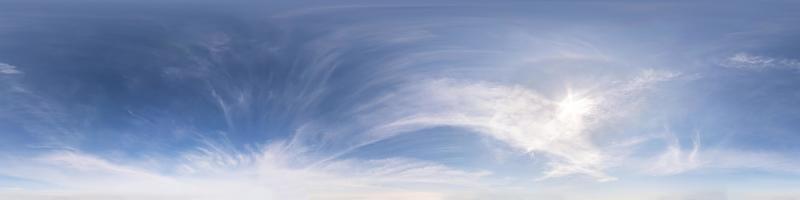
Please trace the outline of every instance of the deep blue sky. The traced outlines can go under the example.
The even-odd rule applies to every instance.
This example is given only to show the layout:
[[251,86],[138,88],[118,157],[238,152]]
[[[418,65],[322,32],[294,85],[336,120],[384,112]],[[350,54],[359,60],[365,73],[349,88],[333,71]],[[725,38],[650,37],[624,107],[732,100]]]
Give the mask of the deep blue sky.
[[710,1],[688,2],[628,1],[171,1],[30,1],[0,1],[0,197],[38,199],[57,198],[94,199],[157,198],[176,199],[376,199],[800,199],[800,145],[800,11],[800,4],[792,1]]

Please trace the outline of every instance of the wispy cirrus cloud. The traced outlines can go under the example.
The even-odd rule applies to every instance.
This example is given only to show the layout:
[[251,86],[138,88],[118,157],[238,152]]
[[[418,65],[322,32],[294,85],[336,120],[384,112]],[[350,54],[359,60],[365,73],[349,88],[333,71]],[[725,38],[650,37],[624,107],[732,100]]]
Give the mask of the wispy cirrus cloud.
[[32,161],[13,163],[4,163],[2,175],[21,178],[57,186],[44,191],[23,187],[12,191],[0,191],[0,197],[10,197],[30,199],[45,199],[55,196],[68,199],[123,199],[134,198],[207,199],[232,198],[243,199],[321,199],[385,198],[392,199],[442,199],[468,192],[485,193],[492,192],[482,177],[489,176],[489,172],[470,172],[457,170],[438,164],[416,160],[398,158],[371,160],[339,160],[321,165],[309,166],[305,155],[287,148],[284,143],[275,143],[265,147],[262,151],[253,154],[210,150],[221,148],[209,146],[184,154],[177,168],[162,171],[129,161],[124,163],[106,160],[90,154],[72,151],[58,151],[40,156]]
[[23,73],[22,71],[18,70],[16,66],[5,63],[1,63],[0,61],[0,74],[19,74]]
[[[768,5],[700,3],[597,2],[593,3],[496,1],[489,2],[354,2],[264,2],[202,3],[196,6],[168,3],[103,3],[56,7],[72,3],[1,6],[11,14],[0,14],[0,19],[15,28],[1,30],[0,52],[36,69],[0,64],[0,90],[0,149],[0,184],[0,199],[516,199],[728,199],[726,191],[713,188],[730,177],[708,177],[677,183],[663,183],[709,171],[731,171],[799,174],[792,147],[773,145],[777,141],[734,141],[774,136],[742,137],[686,131],[693,128],[724,129],[737,116],[751,122],[764,99],[746,99],[754,108],[743,109],[734,97],[745,89],[729,86],[733,83],[754,84],[723,76],[697,81],[684,81],[720,71],[719,65],[701,66],[714,49],[744,49],[767,38],[793,42],[792,15],[762,11],[758,17],[727,13]],[[751,70],[800,69],[795,59],[745,53],[720,56],[724,67]],[[760,90],[759,97],[782,100],[775,110],[783,117],[755,116],[767,120],[787,122],[770,127],[793,130],[793,92]],[[776,77],[783,90],[794,90],[792,81]],[[681,130],[660,134],[661,124]],[[793,134],[774,134],[783,141],[793,141]],[[779,28],[764,32],[763,20]],[[723,139],[742,146],[719,147]],[[792,197],[791,187],[775,193]],[[717,182],[707,183],[693,181],[707,178]],[[687,109],[685,117],[672,111]],[[732,34],[732,40],[716,40]]]
[[565,97],[549,97],[520,86],[511,86],[488,82],[471,82],[448,79],[430,80],[413,84],[392,95],[392,99],[378,108],[377,115],[394,117],[384,119],[383,125],[376,126],[369,131],[371,140],[379,140],[412,131],[439,126],[461,127],[503,142],[522,153],[532,155],[541,154],[548,158],[550,169],[544,172],[542,178],[551,178],[577,174],[590,176],[599,181],[607,181],[616,179],[605,173],[604,169],[612,167],[615,160],[619,160],[622,155],[614,155],[620,151],[618,146],[605,146],[595,143],[592,139],[592,130],[597,126],[636,110],[636,102],[643,96],[639,95],[652,85],[676,77],[675,73],[646,70],[629,81],[618,83],[608,83],[599,89],[583,91],[577,90],[567,92]]
[[679,139],[671,132],[664,133],[663,139],[666,143],[666,149],[659,155],[653,159],[646,161],[649,166],[646,170],[648,173],[656,175],[674,175],[698,169],[702,167],[709,160],[702,160],[699,154],[701,150],[701,142],[699,134],[695,134],[691,141],[691,145],[689,149],[684,148]]
[[785,69],[792,70],[800,70],[800,60],[784,58],[776,58],[767,56],[750,54],[750,53],[741,52],[733,55],[728,58],[722,62],[722,65],[726,67],[738,69],[753,70]]
[[649,159],[640,160],[640,170],[650,175],[663,176],[678,175],[693,172],[704,172],[716,170],[751,170],[774,173],[779,173],[800,174],[800,170],[795,167],[800,161],[789,156],[773,152],[764,152],[744,151],[722,147],[702,147],[703,138],[701,134],[697,132],[687,141],[681,141],[673,132],[667,131],[652,140],[665,142],[664,150],[659,153],[655,156]]

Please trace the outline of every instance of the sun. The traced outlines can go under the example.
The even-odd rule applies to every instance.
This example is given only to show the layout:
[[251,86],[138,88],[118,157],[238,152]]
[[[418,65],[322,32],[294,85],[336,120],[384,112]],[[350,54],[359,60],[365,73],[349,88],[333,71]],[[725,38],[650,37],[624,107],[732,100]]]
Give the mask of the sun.
[[591,98],[587,97],[581,97],[570,93],[567,97],[558,103],[558,116],[563,119],[570,118],[580,118],[590,114],[596,105],[596,101]]

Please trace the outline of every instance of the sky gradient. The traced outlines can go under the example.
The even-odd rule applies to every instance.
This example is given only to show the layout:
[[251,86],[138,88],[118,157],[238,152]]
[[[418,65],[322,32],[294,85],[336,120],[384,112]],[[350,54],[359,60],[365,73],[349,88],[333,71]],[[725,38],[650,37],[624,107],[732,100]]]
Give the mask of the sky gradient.
[[58,200],[127,199],[254,199],[497,199],[618,200],[633,199],[686,200],[800,200],[800,22],[800,1],[698,1],[694,2],[622,1],[302,1],[74,0],[0,0],[0,199]]

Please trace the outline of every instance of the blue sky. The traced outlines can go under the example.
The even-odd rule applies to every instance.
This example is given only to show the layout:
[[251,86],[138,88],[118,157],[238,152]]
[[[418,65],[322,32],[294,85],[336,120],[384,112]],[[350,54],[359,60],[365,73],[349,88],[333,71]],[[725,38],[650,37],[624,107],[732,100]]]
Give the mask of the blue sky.
[[800,50],[800,3],[789,1],[710,1],[688,2],[631,1],[182,1],[10,0],[0,2],[0,197],[14,199],[531,199],[709,199],[713,200],[800,199],[800,146]]

